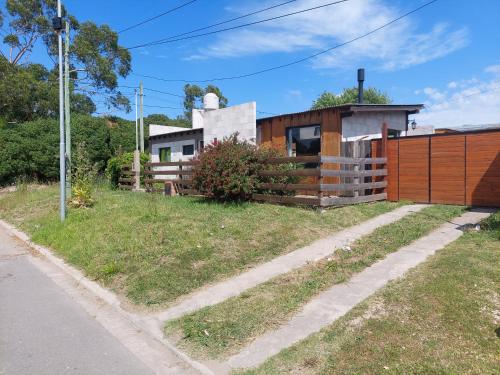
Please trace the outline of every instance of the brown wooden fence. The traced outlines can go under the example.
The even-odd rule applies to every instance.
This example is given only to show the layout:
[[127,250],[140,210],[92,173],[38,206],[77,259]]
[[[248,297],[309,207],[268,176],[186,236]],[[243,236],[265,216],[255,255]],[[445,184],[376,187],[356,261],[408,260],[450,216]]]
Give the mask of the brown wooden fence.
[[119,179],[119,188],[127,190],[132,190],[134,185],[134,172],[133,172],[131,167],[126,166],[122,168],[121,175]]
[[440,134],[402,138],[388,141],[387,149],[388,165],[388,184],[387,189],[388,199],[392,201],[405,200],[426,203],[455,204],[474,206],[491,206],[500,207],[500,131],[484,131],[458,134]]
[[[200,195],[201,193],[192,188],[192,177],[193,173],[192,169],[197,163],[193,161],[188,161],[182,162],[170,162],[148,163],[145,165],[144,176],[144,184],[147,192],[154,192],[161,193],[165,192],[165,182],[170,182],[174,185],[177,192],[182,195]],[[175,178],[163,179],[154,178],[155,176],[166,176],[173,177]]]
[[[384,168],[387,158],[359,158],[316,156],[303,156],[301,157],[288,157],[271,159],[266,162],[265,169],[259,173],[263,181],[258,187],[259,191],[252,196],[255,201],[316,206],[325,206],[345,205],[386,199],[385,189],[387,185],[385,179],[388,171]],[[158,193],[164,193],[166,184],[173,184],[177,193],[185,195],[202,195],[199,191],[193,189],[192,184],[193,167],[197,163],[190,161],[181,162],[147,163],[143,172],[143,181],[147,192]],[[120,187],[131,190],[133,183],[133,179],[129,182],[130,167],[123,171],[125,176]],[[351,178],[353,182],[343,183],[342,179],[347,177]],[[344,164],[352,166],[352,170],[343,169]],[[168,176],[168,179],[161,179],[156,176]]]

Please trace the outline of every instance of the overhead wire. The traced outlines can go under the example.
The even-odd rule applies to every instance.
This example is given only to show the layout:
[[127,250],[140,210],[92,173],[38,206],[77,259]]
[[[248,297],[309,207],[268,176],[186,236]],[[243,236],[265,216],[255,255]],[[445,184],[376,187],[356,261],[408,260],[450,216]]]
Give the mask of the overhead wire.
[[261,20],[251,22],[222,29],[209,32],[181,37],[176,38],[172,37],[165,38],[150,42],[130,47],[125,48],[129,50],[163,44],[176,42],[191,39],[215,34],[255,25],[296,15],[311,11],[316,10],[330,6],[335,5],[349,1],[350,0],[339,0],[332,2],[298,11],[288,13]]
[[168,79],[144,74],[132,73],[130,74],[140,77],[166,82],[198,83],[206,83],[218,81],[225,81],[246,78],[296,65],[332,51],[367,37],[419,11],[438,1],[439,0],[431,0],[416,8],[403,14],[380,26],[356,37],[329,48],[316,53],[294,61],[249,73],[239,75],[224,77],[219,77],[208,79],[199,80],[189,79],[191,80],[183,79]]
[[135,24],[125,28],[117,32],[120,34],[138,27],[169,14],[181,9],[199,0],[191,0],[189,1],[184,3],[180,5],[170,9],[155,16],[146,19]]
[[229,23],[258,14],[265,12],[269,10],[277,8],[297,1],[299,0],[289,0],[284,2],[255,11],[236,17],[223,21],[203,27],[195,29],[185,32],[167,37],[162,39],[171,39],[180,37],[191,34],[195,32],[206,30],[215,27],[223,25]]

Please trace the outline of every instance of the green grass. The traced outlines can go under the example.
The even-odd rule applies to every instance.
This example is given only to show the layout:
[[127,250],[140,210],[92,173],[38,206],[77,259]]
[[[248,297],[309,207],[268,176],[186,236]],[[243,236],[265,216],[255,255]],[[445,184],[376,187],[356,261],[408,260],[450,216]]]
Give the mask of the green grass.
[[448,374],[500,374],[500,212],[485,222],[480,232],[471,231],[433,256],[428,261],[409,272],[403,279],[393,282],[371,297],[329,327],[273,357],[256,370],[246,371],[246,375],[269,374]]
[[166,324],[166,331],[169,335],[182,338],[178,344],[195,355],[203,357],[219,357],[237,352],[240,347],[246,344],[253,338],[277,326],[285,321],[313,296],[335,284],[346,281],[355,273],[359,272],[387,255],[410,243],[439,226],[446,221],[462,213],[462,208],[451,206],[434,206],[425,209],[419,213],[412,214],[394,223],[379,228],[370,235],[364,237],[354,243],[350,251],[339,250],[329,258],[306,266],[276,278],[252,289],[237,297],[232,298],[220,304],[206,308]]
[[254,265],[295,249],[334,232],[395,208],[398,204],[383,202],[332,209],[322,214],[316,210],[253,203],[233,204],[212,203],[201,199],[184,197],[168,198],[162,196],[109,190],[101,188],[96,192],[96,205],[89,209],[71,209],[64,224],[59,222],[57,185],[40,189],[21,189],[18,193],[0,194],[0,217],[27,231],[35,242],[50,247],[72,264],[82,269],[86,274],[130,299],[133,303],[154,306],[171,303],[181,296],[205,285],[234,275]]

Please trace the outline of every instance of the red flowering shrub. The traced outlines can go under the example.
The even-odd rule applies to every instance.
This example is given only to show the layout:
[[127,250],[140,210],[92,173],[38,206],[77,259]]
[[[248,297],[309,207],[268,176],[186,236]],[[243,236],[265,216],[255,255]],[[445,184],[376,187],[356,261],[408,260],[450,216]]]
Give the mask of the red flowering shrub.
[[257,188],[259,181],[258,172],[266,168],[265,162],[268,158],[281,156],[277,150],[265,148],[259,148],[249,142],[238,140],[237,133],[223,140],[206,146],[203,151],[197,158],[198,163],[194,169],[193,182],[194,188],[200,191],[207,197],[223,201],[240,200],[247,200]]

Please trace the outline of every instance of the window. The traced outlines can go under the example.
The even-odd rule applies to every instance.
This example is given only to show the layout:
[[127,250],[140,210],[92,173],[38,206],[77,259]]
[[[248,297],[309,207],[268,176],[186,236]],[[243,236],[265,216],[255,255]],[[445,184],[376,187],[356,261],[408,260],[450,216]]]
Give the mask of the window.
[[183,155],[186,156],[190,155],[194,155],[194,145],[184,145],[183,148]]
[[321,128],[319,124],[310,126],[287,128],[287,147],[289,156],[313,156],[318,155],[321,151]]
[[205,141],[201,140],[199,142],[199,150],[202,151],[204,147],[204,142]]
[[388,129],[388,138],[399,138],[401,133],[401,131],[393,129]]
[[159,156],[160,162],[171,162],[171,149],[170,147],[166,147],[164,148],[160,148],[159,151]]

